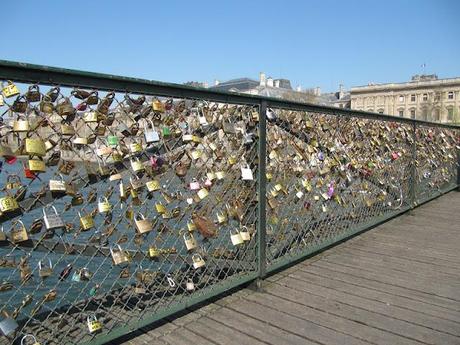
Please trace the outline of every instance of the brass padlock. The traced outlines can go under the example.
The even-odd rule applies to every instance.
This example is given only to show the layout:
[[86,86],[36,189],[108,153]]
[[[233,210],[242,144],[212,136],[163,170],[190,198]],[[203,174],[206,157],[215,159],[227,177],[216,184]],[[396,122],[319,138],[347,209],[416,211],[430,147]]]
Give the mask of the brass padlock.
[[134,216],[134,220],[136,228],[139,233],[146,233],[152,231],[153,229],[152,223],[147,219],[145,217],[142,213],[139,212]]
[[75,137],[73,140],[73,144],[78,145],[86,145],[88,144],[88,140],[87,138],[79,137]]
[[18,96],[16,100],[13,103],[11,107],[11,109],[13,112],[22,113],[22,114],[26,112],[27,110],[28,104],[24,96]]
[[194,269],[197,269],[204,266],[205,265],[205,261],[203,259],[200,254],[195,253],[195,254],[192,255],[192,260]]
[[130,160],[131,167],[134,172],[139,172],[145,170],[143,163],[137,157],[135,158]]
[[61,134],[64,136],[71,136],[75,135],[75,131],[74,127],[70,124],[66,123],[61,123],[60,130],[61,128]]
[[159,99],[155,97],[152,103],[152,109],[156,112],[157,112],[161,113],[165,111],[165,109],[164,105]]
[[148,191],[151,192],[159,190],[161,188],[160,183],[158,180],[150,180],[152,181],[148,181],[145,185],[146,185]]
[[112,259],[115,265],[118,265],[129,262],[129,259],[127,255],[120,245],[117,245],[118,249],[119,250],[114,250],[113,246],[112,248],[111,246],[110,251],[112,258]]
[[228,220],[228,218],[225,212],[217,212],[217,220],[218,224],[223,224],[227,222]]
[[156,203],[155,205],[156,211],[160,214],[165,214],[167,211],[164,205],[160,203]]
[[18,118],[18,119],[13,122],[13,131],[16,132],[28,132],[30,129],[30,125],[28,120],[26,119],[24,120],[19,117]]
[[26,138],[25,141],[25,152],[32,156],[34,155],[42,157],[46,155],[46,149],[44,141],[41,139],[36,139]]
[[102,324],[96,317],[94,314],[87,317],[87,322],[88,328],[90,333],[94,333],[99,332],[102,328]]
[[93,112],[88,112],[84,114],[83,118],[84,122],[89,123],[97,123],[98,121],[98,116],[97,112],[91,111]]
[[13,221],[12,225],[12,229],[10,231],[10,239],[14,244],[18,243],[23,242],[28,240],[29,238],[27,231],[22,221],[18,219],[18,220]]
[[12,81],[8,80],[6,86],[2,81],[2,92],[5,97],[8,98],[21,94],[18,88]]
[[28,162],[28,166],[30,171],[35,173],[36,172],[46,172],[46,165],[44,161],[36,159],[30,159]]
[[51,192],[55,192],[60,193],[60,192],[65,193],[67,189],[66,184],[64,180],[61,175],[61,180],[54,180],[50,179],[49,182],[49,188]]
[[81,228],[84,230],[88,230],[95,226],[94,220],[90,212],[88,215],[82,216],[79,211],[78,213],[80,221]]
[[6,180],[6,186],[5,184],[6,189],[10,190],[13,189],[17,189],[21,187],[22,187],[22,185],[21,180],[19,176],[15,174],[9,174]]
[[11,196],[8,195],[0,198],[0,212],[3,213],[11,212],[15,211],[19,209],[19,206],[16,199]]
[[241,239],[242,237],[243,241],[250,241],[251,239],[251,235],[248,228],[245,226],[244,225],[240,231]]
[[28,102],[37,102],[41,100],[41,94],[38,85],[31,85],[25,95],[26,98]]
[[46,114],[50,114],[53,113],[54,109],[54,106],[52,102],[53,102],[49,96],[45,95],[42,99],[40,103],[40,111],[41,111]]
[[129,145],[130,151],[133,154],[142,152],[142,144],[137,142],[134,142]]
[[149,246],[148,252],[148,256],[151,258],[156,258],[160,256],[160,251],[157,247],[153,246]]
[[68,97],[66,97],[63,99],[57,104],[56,109],[59,115],[63,117],[71,116],[74,115],[76,111],[72,104],[72,103]]

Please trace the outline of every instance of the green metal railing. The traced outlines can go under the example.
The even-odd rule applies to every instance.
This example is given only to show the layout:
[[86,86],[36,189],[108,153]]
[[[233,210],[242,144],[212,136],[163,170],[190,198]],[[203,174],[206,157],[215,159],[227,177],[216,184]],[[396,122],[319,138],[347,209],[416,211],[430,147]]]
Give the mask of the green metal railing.
[[1,308],[4,314],[0,320],[0,344],[35,340],[48,344],[101,344],[236,287],[264,277],[269,273],[387,220],[459,186],[459,127],[391,116],[298,103],[271,98],[215,91],[137,79],[10,62],[0,60],[0,80],[4,81],[0,103],[0,151],[2,158],[0,209],[0,283]]

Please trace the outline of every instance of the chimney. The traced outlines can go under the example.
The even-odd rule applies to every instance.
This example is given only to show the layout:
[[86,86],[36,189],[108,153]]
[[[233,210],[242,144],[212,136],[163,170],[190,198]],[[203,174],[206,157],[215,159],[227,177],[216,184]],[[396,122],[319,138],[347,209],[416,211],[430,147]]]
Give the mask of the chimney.
[[266,76],[264,72],[260,72],[259,76],[260,86],[266,86]]
[[272,87],[274,86],[273,82],[273,78],[269,77],[267,79],[266,86],[268,87]]
[[274,80],[274,87],[279,88],[280,86],[280,80]]
[[220,83],[220,81],[216,79],[214,82],[214,86],[218,86]]

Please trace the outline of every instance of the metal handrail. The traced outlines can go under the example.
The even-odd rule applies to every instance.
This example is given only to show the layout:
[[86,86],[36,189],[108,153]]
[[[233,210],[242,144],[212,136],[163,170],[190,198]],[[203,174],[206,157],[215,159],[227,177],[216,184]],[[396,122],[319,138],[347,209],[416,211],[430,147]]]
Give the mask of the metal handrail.
[[140,92],[153,95],[187,98],[197,98],[232,103],[260,105],[262,101],[266,101],[267,107],[276,107],[302,111],[313,111],[336,116],[347,116],[351,115],[366,118],[405,123],[412,123],[449,128],[460,128],[458,125],[446,124],[416,119],[404,118],[357,110],[338,108],[304,102],[289,101],[272,97],[253,95],[235,92],[229,92],[189,86],[152,80],[99,73],[18,62],[4,60],[0,60],[0,79],[13,79],[19,82],[30,83],[39,83],[47,85],[60,85],[73,87],[92,88],[103,90],[124,92],[128,91],[132,93]]

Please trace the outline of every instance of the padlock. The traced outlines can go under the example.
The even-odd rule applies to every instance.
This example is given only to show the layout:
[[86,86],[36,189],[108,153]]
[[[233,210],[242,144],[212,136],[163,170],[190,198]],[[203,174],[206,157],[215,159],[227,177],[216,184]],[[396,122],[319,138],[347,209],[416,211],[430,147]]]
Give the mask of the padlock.
[[27,110],[28,104],[24,96],[18,96],[14,102],[13,103],[10,109],[14,112],[19,113],[25,113]]
[[34,345],[41,345],[32,334],[27,334],[22,337],[20,345],[26,345],[25,340],[26,339],[30,338],[32,339],[32,343],[29,342],[29,344]]
[[191,156],[193,160],[196,160],[200,158],[201,156],[202,158],[203,152],[200,150],[194,150],[191,152]]
[[244,241],[241,235],[239,230],[237,229],[234,229],[230,230],[230,235],[232,244],[235,246],[242,244]]
[[193,280],[189,279],[188,279],[186,283],[186,290],[189,291],[193,291],[195,290],[195,286]]
[[7,239],[7,237],[4,231],[3,224],[0,229],[0,242],[2,241],[6,241]]
[[149,246],[148,252],[148,256],[151,258],[156,258],[160,256],[160,251],[157,247],[153,246]]
[[43,208],[43,219],[47,230],[60,228],[64,228],[66,226],[65,225],[62,219],[53,205],[51,205],[52,210],[53,208],[54,214],[47,214],[46,211],[47,206]]
[[132,189],[137,190],[141,189],[144,185],[143,180],[136,176],[133,178],[134,177],[130,177],[130,184]]
[[99,213],[107,213],[111,212],[112,207],[107,198],[105,196],[103,199],[100,197],[99,196],[98,203],[98,209]]
[[156,210],[159,214],[163,214],[167,213],[167,211],[164,205],[160,203],[156,203],[155,206]]
[[70,124],[66,123],[61,123],[60,127],[61,133],[64,136],[71,136],[75,135],[75,131],[74,127]]
[[147,219],[145,217],[142,213],[138,212],[134,217],[134,221],[137,231],[142,234],[142,233],[146,233],[152,231],[153,229],[152,223]]
[[224,133],[229,134],[236,134],[236,132],[234,124],[229,121],[225,121],[224,123],[223,121],[223,129]]
[[108,144],[109,143],[103,143],[103,145],[100,145],[100,141],[104,140],[100,138],[97,138],[96,141],[96,154],[101,157],[108,156],[112,153],[113,150],[112,149]]
[[95,226],[94,220],[90,212],[88,215],[82,216],[79,211],[78,213],[80,221],[81,228],[86,231],[87,230],[88,230]]
[[72,103],[68,97],[65,97],[57,104],[56,109],[58,113],[61,117],[65,117],[74,115],[76,110],[75,109],[72,104]]
[[41,94],[38,85],[33,85],[29,87],[27,92],[26,92],[25,96],[28,102],[37,102],[41,100]]
[[208,190],[205,188],[201,188],[198,192],[197,194],[200,200],[201,200],[207,197],[209,194]]
[[[54,148],[57,144],[54,140],[50,139],[47,139],[45,142],[45,148],[47,152]],[[59,153],[58,153],[59,155],[61,154]],[[50,163],[47,164],[50,165]],[[55,166],[57,164],[56,162]],[[48,162],[50,161],[49,159]]]
[[201,187],[199,182],[194,178],[190,184],[189,186],[191,190],[199,190]]
[[205,261],[203,259],[200,254],[196,254],[196,253],[192,255],[192,260],[194,269],[197,269],[204,266],[205,265]]
[[217,215],[217,220],[218,224],[222,224],[226,223],[228,219],[226,213],[224,212],[218,212]]
[[46,155],[46,149],[44,141],[41,139],[36,139],[26,138],[25,141],[25,152],[32,156],[34,155],[42,157]]
[[19,326],[17,322],[10,316],[5,312],[3,312],[3,313],[5,317],[1,322],[0,320],[0,330],[3,335],[9,337],[7,336],[13,335],[18,328]]
[[245,226],[243,226],[240,231],[241,239],[242,237],[243,241],[250,241],[251,239],[251,235],[248,228]]
[[98,121],[98,116],[97,112],[92,111],[90,112],[86,112],[83,116],[83,121],[87,123],[97,123]]
[[111,148],[117,147],[117,146],[119,142],[119,138],[118,137],[113,135],[109,135],[108,137],[107,135],[107,144],[111,147],[113,147]]
[[150,192],[151,192],[155,191],[160,190],[161,186],[160,187],[160,182],[157,180],[151,180],[146,183],[147,190]]
[[196,226],[193,222],[189,222],[188,221],[187,226],[189,232],[194,232],[196,230]]
[[129,259],[127,255],[120,245],[117,245],[118,249],[119,250],[114,250],[112,246],[110,249],[110,251],[112,258],[112,259],[115,265],[118,265],[129,262]]
[[10,239],[14,244],[18,243],[23,242],[28,240],[29,238],[27,231],[22,221],[18,219],[19,220],[15,220],[12,224],[12,228],[10,231]]
[[164,105],[159,99],[155,97],[152,103],[152,108],[155,112],[162,113],[166,110],[165,109]]
[[15,174],[11,174],[7,176],[5,188],[10,190],[13,189],[17,189],[23,186],[22,185],[22,184],[19,176]]
[[245,165],[247,166],[242,167],[244,166],[241,167],[241,172],[242,180],[246,181],[253,180],[253,175],[252,171],[249,166],[250,165]]
[[146,123],[144,126],[144,133],[145,139],[147,143],[151,143],[160,141],[159,135],[157,131],[155,129],[153,122],[150,120],[149,119],[150,125],[150,129]]
[[162,133],[163,137],[167,138],[167,137],[171,136],[171,131],[169,127],[165,126],[163,126],[162,129]]
[[30,129],[30,125],[28,120],[26,119],[24,120],[20,118],[19,118],[13,122],[13,131],[16,132],[28,132]]
[[39,272],[39,276],[43,279],[45,279],[50,276],[51,276],[53,272],[53,268],[52,264],[51,259],[47,259],[49,260],[49,266],[47,267],[43,267],[41,259],[38,263]]
[[11,212],[15,211],[19,209],[19,206],[16,199],[8,195],[0,198],[0,212],[3,213]]
[[2,92],[5,97],[8,98],[21,94],[18,88],[12,81],[8,80],[6,86],[2,81]]
[[88,138],[80,137],[75,137],[72,142],[74,143],[72,144],[79,145],[88,145]]
[[28,162],[28,167],[30,171],[34,173],[39,172],[46,172],[46,165],[44,161],[37,159],[30,159]]
[[139,159],[140,158],[135,157],[134,159],[130,159],[130,161],[131,167],[134,172],[140,172],[145,170],[145,168],[143,164]]
[[42,99],[40,103],[40,111],[41,111],[46,114],[50,114],[53,113],[54,109],[53,101],[51,99],[48,95],[45,95]]
[[67,188],[66,184],[64,180],[61,175],[61,180],[56,180],[50,179],[49,182],[49,188],[51,192],[62,193],[60,192],[65,193],[67,192]]
[[130,151],[133,155],[134,154],[142,152],[142,144],[137,142],[134,142],[129,145]]
[[225,177],[225,172],[223,171],[219,171],[215,173],[217,179],[220,180],[224,179]]
[[143,294],[147,292],[146,288],[143,286],[139,284],[137,284],[134,289],[134,292],[137,294]]
[[4,104],[4,99],[2,94],[0,94],[0,106],[3,106]]
[[197,243],[192,233],[188,232],[182,230],[180,233],[183,237],[187,250],[190,251],[196,248],[197,247]]
[[102,329],[102,323],[97,319],[96,315],[92,314],[87,317],[87,323],[90,334],[98,332]]

